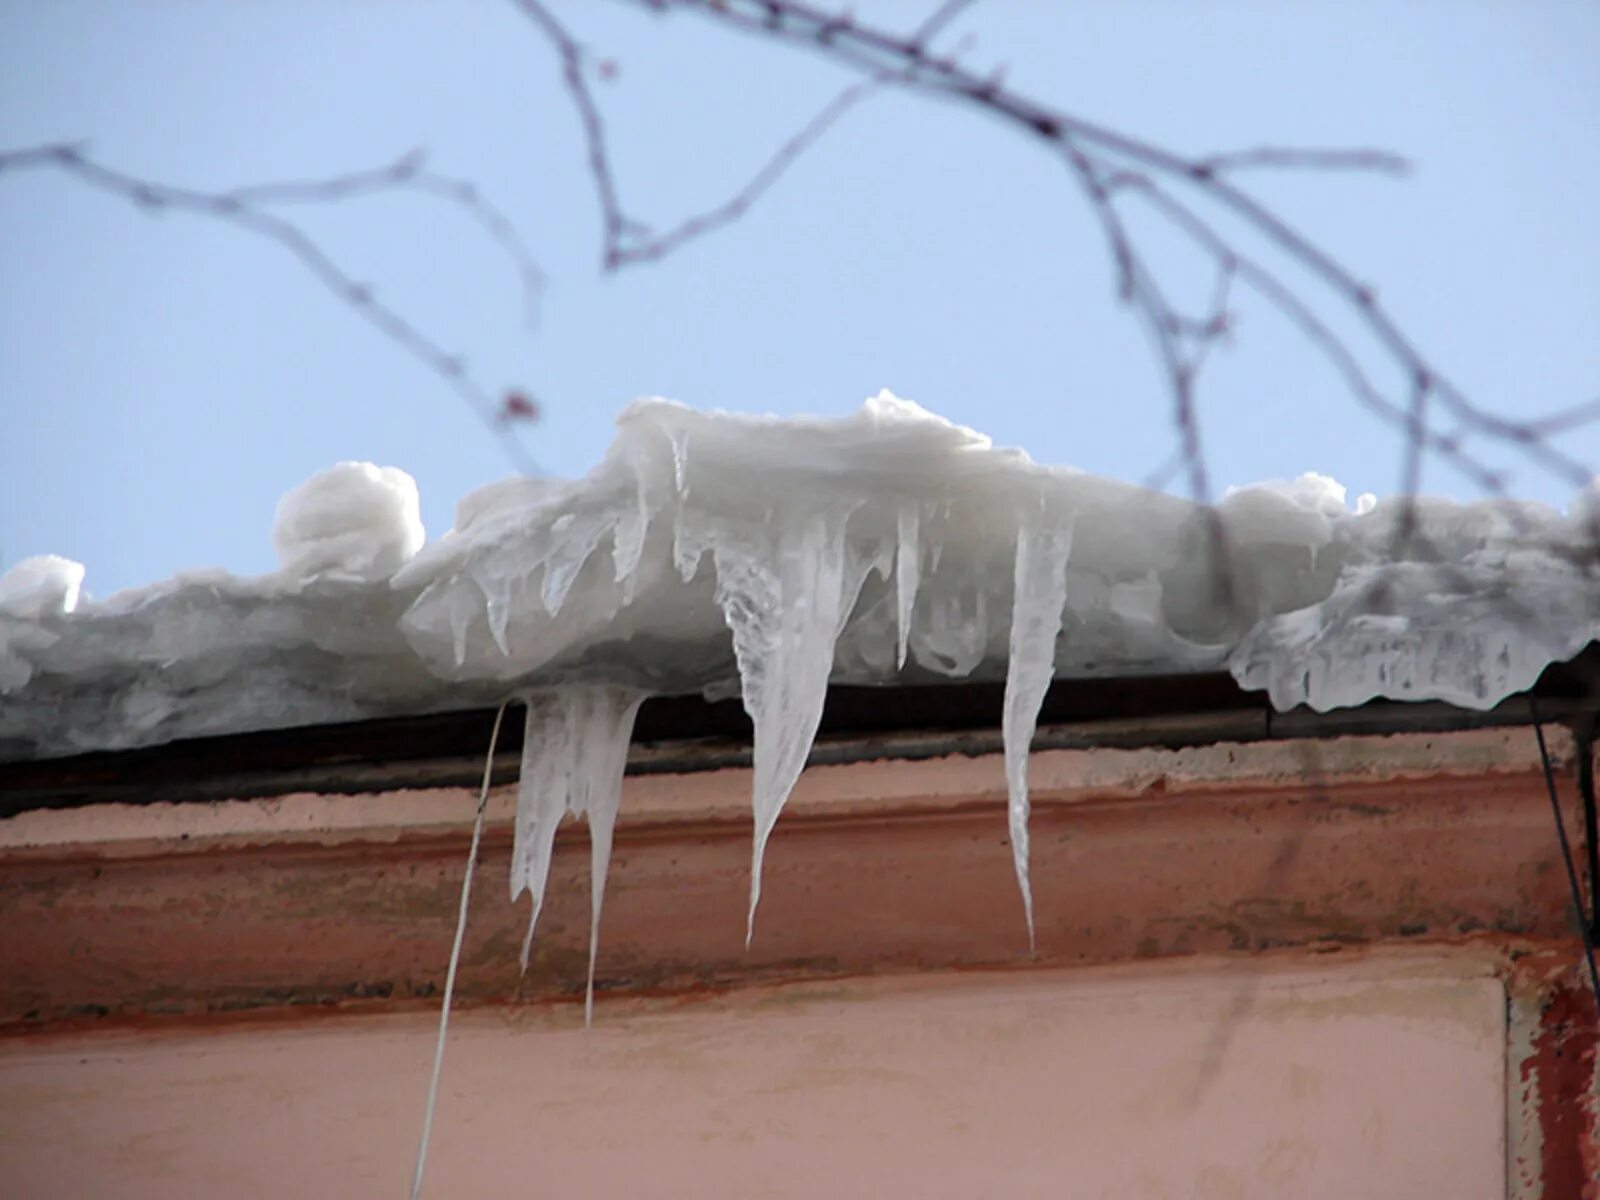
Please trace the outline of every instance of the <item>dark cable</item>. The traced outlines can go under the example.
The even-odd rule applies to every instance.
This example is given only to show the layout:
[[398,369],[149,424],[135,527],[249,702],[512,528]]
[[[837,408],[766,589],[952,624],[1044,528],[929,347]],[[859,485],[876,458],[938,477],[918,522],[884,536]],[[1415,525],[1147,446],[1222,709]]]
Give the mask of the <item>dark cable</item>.
[[1539,718],[1535,699],[1530,692],[1528,702],[1541,757],[1543,769],[1570,889],[1573,908],[1583,944],[1590,981],[1597,1008],[1600,1011],[1600,970],[1597,970],[1595,949],[1571,848],[1565,828],[1554,773]]
[[1591,939],[1600,940],[1600,813],[1597,809],[1596,793],[1593,767],[1595,728],[1592,718],[1578,741],[1578,788],[1584,804],[1585,829],[1588,854],[1589,907]]

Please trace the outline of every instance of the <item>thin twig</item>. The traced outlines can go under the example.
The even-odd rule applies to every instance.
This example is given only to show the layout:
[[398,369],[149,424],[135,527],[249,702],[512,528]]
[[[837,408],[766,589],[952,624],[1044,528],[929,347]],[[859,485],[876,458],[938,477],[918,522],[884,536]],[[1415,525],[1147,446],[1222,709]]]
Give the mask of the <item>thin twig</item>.
[[1406,157],[1387,151],[1368,148],[1344,148],[1322,149],[1265,146],[1246,150],[1209,155],[1197,161],[1196,165],[1202,173],[1214,174],[1226,171],[1259,168],[1282,169],[1321,169],[1339,171],[1368,171],[1398,175],[1408,174],[1413,166]]
[[953,20],[974,3],[974,0],[944,0],[944,2],[911,33],[911,41],[923,44],[930,42]]
[[1420,436],[1429,451],[1447,460],[1486,492],[1496,496],[1505,496],[1505,480],[1497,471],[1462,449],[1458,440],[1413,425],[1409,412],[1383,393],[1374,383],[1352,348],[1286,283],[1265,265],[1231,245],[1217,229],[1167,190],[1143,174],[1123,172],[1115,176],[1115,185],[1137,193],[1198,245],[1229,266],[1240,281],[1264,299],[1301,331],[1302,335],[1330,361],[1360,404],[1409,436]]
[[[585,137],[587,161],[601,210],[603,231],[602,262],[605,270],[614,271],[629,265],[658,261],[692,241],[740,219],[786,172],[852,109],[907,69],[880,72],[846,87],[769,156],[748,182],[721,204],[683,220],[666,234],[653,235],[646,225],[629,217],[622,207],[608,150],[604,122],[583,69],[587,52],[540,0],[513,0],[554,46],[562,63],[563,80],[577,110]],[[971,0],[947,3],[924,24],[934,31]]]
[[608,152],[604,122],[584,74],[584,50],[539,0],[513,0],[554,46],[561,61],[563,81],[578,111],[587,149],[588,163],[600,207],[603,227],[602,265],[608,272],[618,265],[617,248],[626,224],[619,201]]
[[851,85],[839,93],[796,134],[781,146],[746,185],[720,206],[689,218],[665,234],[615,248],[609,258],[614,267],[660,259],[678,249],[684,244],[738,219],[808,150],[851,109],[890,81],[890,73],[884,73]]
[[1407,417],[1408,426],[1405,457],[1402,475],[1403,483],[1401,494],[1404,499],[1401,519],[1396,528],[1392,556],[1398,559],[1417,531],[1416,499],[1419,495],[1427,430],[1427,407],[1432,381],[1425,375],[1419,375],[1413,382],[1412,398]]
[[[79,143],[56,143],[0,153],[0,173],[21,169],[54,168],[86,184],[122,198],[149,214],[178,211],[209,217],[263,237],[290,253],[330,292],[450,386],[498,439],[516,468],[526,474],[540,474],[539,468],[506,423],[498,420],[500,407],[494,395],[471,375],[463,358],[447,351],[393,307],[377,299],[373,287],[354,278],[301,227],[265,207],[294,200],[330,200],[385,186],[380,179],[387,170],[387,187],[432,191],[463,207],[488,229],[500,222],[510,229],[502,214],[456,181],[421,173],[408,156],[389,168],[320,180],[275,184],[213,192],[160,183],[110,168],[89,157]],[[531,258],[521,251],[515,257],[526,284],[537,277]]]
[[418,147],[385,166],[320,180],[254,185],[234,189],[224,194],[230,199],[254,205],[325,203],[386,191],[410,190],[444,199],[461,209],[499,246],[514,265],[521,280],[526,321],[531,327],[537,323],[539,305],[547,281],[544,273],[508,215],[487,199],[473,182],[435,172],[426,166],[426,152]]
[[1581,403],[1570,408],[1535,420],[1524,422],[1526,427],[1546,436],[1600,421],[1600,396],[1589,401]]

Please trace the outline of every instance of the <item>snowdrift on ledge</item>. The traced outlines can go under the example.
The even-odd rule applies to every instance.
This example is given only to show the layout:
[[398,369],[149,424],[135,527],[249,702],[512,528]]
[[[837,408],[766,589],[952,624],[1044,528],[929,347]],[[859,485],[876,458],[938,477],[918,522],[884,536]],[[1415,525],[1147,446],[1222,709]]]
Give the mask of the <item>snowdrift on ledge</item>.
[[124,748],[191,736],[486,704],[531,687],[576,682],[621,684],[654,693],[741,694],[755,715],[774,789],[798,772],[824,685],[1016,676],[1030,697],[1054,673],[1076,677],[1229,669],[1245,687],[1267,689],[1275,706],[1328,709],[1386,696],[1488,708],[1600,635],[1600,586],[1582,498],[1569,517],[1538,504],[1418,502],[1415,533],[1403,536],[1403,503],[1365,498],[1352,510],[1339,484],[1320,476],[1232,490],[1210,514],[1183,500],[1065,469],[1047,468],[884,392],[844,419],[785,419],[699,412],[664,400],[639,401],[624,412],[607,458],[583,480],[507,479],[466,496],[450,533],[424,547],[414,482],[397,469],[344,463],[288,493],[273,532],[284,570],[252,579],[204,570],[98,601],[78,599],[82,568],[63,559],[26,559],[0,579],[0,759]]

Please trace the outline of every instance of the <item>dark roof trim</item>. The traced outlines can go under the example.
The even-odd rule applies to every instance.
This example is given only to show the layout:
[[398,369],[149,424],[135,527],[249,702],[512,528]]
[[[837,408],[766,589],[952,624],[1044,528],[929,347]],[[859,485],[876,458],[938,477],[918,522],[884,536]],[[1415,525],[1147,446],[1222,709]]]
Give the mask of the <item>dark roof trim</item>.
[[[140,749],[0,765],[0,819],[30,810],[107,803],[196,802],[283,794],[290,791],[363,792],[475,784],[480,777],[494,710],[481,709],[186,740]],[[1380,702],[1321,715],[1306,709],[1274,714],[1262,693],[1244,691],[1225,673],[1186,676],[1058,681],[1050,688],[1040,714],[1035,748],[1176,747],[1283,737],[1323,737],[1363,733],[1432,732],[1528,724],[1528,705],[1516,696],[1481,713],[1441,704]],[[997,752],[1004,686],[996,682],[886,688],[831,688],[811,763]],[[653,698],[639,711],[629,773],[688,772],[749,764],[751,724],[737,699]],[[1569,723],[1586,735],[1600,706],[1600,645],[1592,645],[1574,661],[1548,667],[1535,688],[1544,720]],[[516,711],[503,731],[495,771],[497,781],[514,778],[523,737]]]

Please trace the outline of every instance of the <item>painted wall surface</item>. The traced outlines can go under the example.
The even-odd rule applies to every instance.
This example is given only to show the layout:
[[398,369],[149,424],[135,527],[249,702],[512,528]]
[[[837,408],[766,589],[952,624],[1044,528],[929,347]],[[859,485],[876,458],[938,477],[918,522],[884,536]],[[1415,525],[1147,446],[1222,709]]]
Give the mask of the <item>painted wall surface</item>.
[[[629,777],[617,830],[596,972],[603,992],[660,992],[809,978],[1007,966],[1050,967],[1319,949],[1459,947],[1518,938],[1520,950],[1556,944],[1573,951],[1566,880],[1532,736],[1519,730],[1135,750],[1048,751],[1032,755],[1032,873],[1038,953],[1031,958],[1007,835],[1004,766],[999,755],[812,766],[804,773],[768,849],[756,939],[745,947],[752,832],[748,770]],[[450,953],[476,797],[468,788],[347,795],[296,794],[257,800],[40,809],[0,823],[0,1026],[48,1027],[51,1021],[423,1000],[438,994]],[[581,822],[559,830],[531,969],[517,971],[529,902],[509,903],[511,788],[492,796],[457,987],[467,1003],[568,998],[583,988],[588,959],[591,844]],[[1584,828],[1579,794],[1563,774],[1569,830]]]
[[[1506,993],[1481,967],[1417,957],[1342,966],[1176,965],[1096,971],[1000,972],[801,984],[668,1000],[608,999],[588,1032],[573,1004],[462,1012],[452,1026],[426,1194],[433,1197],[586,1196],[1009,1196],[1274,1198],[1505,1196]],[[200,1030],[19,1038],[0,1044],[0,1192],[8,1197],[403,1196],[409,1179],[432,1051],[433,1017],[417,1013],[229,1023]]]

